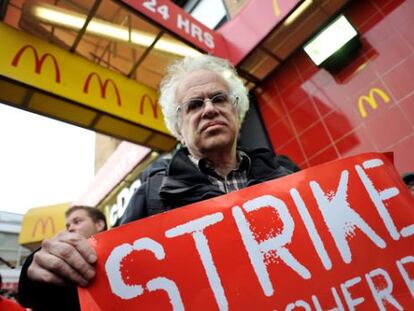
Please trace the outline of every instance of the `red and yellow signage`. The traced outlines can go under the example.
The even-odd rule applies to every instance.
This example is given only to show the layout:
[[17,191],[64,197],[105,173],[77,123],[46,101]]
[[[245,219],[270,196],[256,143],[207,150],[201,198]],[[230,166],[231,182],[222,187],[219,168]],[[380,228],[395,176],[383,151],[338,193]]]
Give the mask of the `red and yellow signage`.
[[157,94],[155,90],[102,67],[94,64],[83,58],[39,39],[0,23],[0,37],[3,42],[7,42],[0,50],[0,75],[31,86],[105,113],[158,132],[169,134],[164,124],[162,114],[157,102]]
[[19,244],[24,245],[29,247],[33,245],[37,246],[41,241],[47,238],[51,238],[59,232],[65,229],[65,211],[69,208],[69,203],[64,203],[62,204],[33,208],[27,211],[23,218],[22,225],[22,229],[19,236]]
[[135,222],[98,235],[92,241],[98,253],[96,278],[88,288],[79,288],[82,310],[328,310],[389,310],[410,310],[414,308],[414,201],[392,165],[385,156],[375,153],[369,153],[328,163],[282,178]]
[[38,74],[40,74],[43,66],[44,61],[48,58],[53,62],[55,73],[55,80],[56,84],[61,82],[60,75],[60,69],[56,59],[54,55],[52,55],[49,53],[44,53],[40,58],[36,48],[29,44],[27,44],[20,48],[18,52],[15,55],[11,63],[12,66],[17,67],[22,56],[26,51],[27,50],[29,50],[29,55],[31,51],[34,58],[34,72]]

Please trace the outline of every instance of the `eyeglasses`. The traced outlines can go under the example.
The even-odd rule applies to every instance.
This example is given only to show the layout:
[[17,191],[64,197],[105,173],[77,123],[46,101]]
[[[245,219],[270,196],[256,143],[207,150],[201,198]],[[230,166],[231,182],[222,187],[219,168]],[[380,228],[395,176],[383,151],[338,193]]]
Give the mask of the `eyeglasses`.
[[198,112],[204,109],[207,100],[211,102],[215,107],[219,108],[223,108],[230,104],[237,105],[238,100],[238,96],[229,95],[225,93],[217,93],[211,97],[203,98],[195,98],[191,99],[180,106],[178,106],[176,111],[178,115],[183,111],[186,114],[193,114]]

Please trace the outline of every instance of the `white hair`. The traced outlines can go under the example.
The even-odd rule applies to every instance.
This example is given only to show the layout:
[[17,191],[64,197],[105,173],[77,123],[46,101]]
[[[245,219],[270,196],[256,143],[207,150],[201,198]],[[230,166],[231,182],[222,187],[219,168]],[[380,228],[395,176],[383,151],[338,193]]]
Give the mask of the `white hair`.
[[168,67],[166,75],[161,82],[160,87],[160,93],[159,102],[161,106],[164,117],[165,123],[170,132],[179,140],[180,136],[177,120],[177,108],[179,104],[176,99],[176,92],[179,85],[184,78],[191,72],[199,70],[208,70],[221,75],[228,85],[230,94],[238,98],[236,109],[237,109],[240,124],[242,123],[249,106],[248,92],[241,79],[237,74],[235,68],[228,61],[208,55],[203,55],[196,57],[186,57],[174,63]]

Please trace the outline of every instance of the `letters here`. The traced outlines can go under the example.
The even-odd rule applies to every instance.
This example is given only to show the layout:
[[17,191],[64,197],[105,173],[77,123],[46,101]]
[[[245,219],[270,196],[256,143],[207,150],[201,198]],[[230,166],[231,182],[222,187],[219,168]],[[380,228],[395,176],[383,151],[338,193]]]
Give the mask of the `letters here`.
[[215,38],[220,36],[212,30],[205,26],[179,7],[167,0],[142,0],[139,6],[139,1],[123,0],[123,1],[163,25],[170,30],[190,41],[197,46],[201,47],[202,49],[210,52],[216,48]]
[[382,154],[370,153],[328,163],[281,178],[135,222],[98,235],[92,240],[98,254],[96,279],[88,288],[79,288],[82,310],[342,310],[414,310],[414,201],[395,170]]

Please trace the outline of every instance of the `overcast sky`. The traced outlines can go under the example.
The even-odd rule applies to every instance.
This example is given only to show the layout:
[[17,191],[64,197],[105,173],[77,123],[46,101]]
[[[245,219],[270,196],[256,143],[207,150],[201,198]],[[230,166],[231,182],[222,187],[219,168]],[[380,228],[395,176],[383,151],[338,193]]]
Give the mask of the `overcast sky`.
[[94,174],[95,133],[85,129],[47,118],[5,105],[0,103],[0,210],[24,214],[30,208],[67,202],[76,200],[92,181]]

